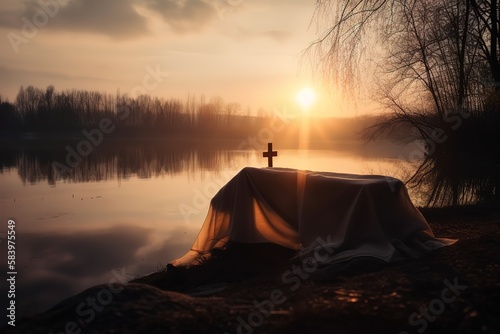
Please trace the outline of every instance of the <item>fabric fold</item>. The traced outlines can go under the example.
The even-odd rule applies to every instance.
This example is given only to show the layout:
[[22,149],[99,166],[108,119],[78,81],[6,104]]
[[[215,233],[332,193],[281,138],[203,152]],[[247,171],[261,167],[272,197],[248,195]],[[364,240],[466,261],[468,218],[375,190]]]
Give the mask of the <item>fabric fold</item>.
[[426,220],[410,200],[405,185],[399,180],[391,177],[374,175],[359,175],[324,172],[301,171],[292,169],[276,168],[254,168],[248,167],[243,169],[218,192],[211,201],[207,216],[190,252],[173,264],[187,264],[197,253],[203,253],[222,246],[229,240],[242,243],[273,243],[290,249],[301,250],[302,254],[318,252],[319,248],[327,247],[331,254],[326,262],[333,263],[344,261],[360,256],[370,256],[389,262],[418,257],[435,249],[454,243],[456,240],[436,238]]

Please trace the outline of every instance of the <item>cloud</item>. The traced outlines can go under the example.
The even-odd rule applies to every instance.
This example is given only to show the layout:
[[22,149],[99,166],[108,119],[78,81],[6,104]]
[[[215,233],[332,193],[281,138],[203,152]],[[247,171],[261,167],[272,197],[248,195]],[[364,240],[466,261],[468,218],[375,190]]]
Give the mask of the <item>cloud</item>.
[[[157,13],[158,13],[174,32],[179,33],[193,32],[201,30],[209,23],[217,17],[216,7],[208,1],[198,0],[145,0],[145,7]],[[215,0],[211,2],[215,3]]]
[[279,30],[268,30],[270,31],[263,32],[262,35],[265,36],[266,36],[276,41],[281,42],[286,40],[292,37],[293,33],[289,31]]
[[[54,232],[50,233],[23,233],[17,240],[24,246],[18,250],[16,264],[22,273],[18,278],[16,295],[19,315],[25,315],[40,311],[52,305],[57,301],[75,294],[90,284],[107,283],[113,276],[111,271],[130,266],[137,261],[136,254],[140,248],[145,246],[149,241],[151,230],[143,227],[121,225],[104,229],[85,231],[67,234]],[[0,264],[0,270],[7,272],[6,262]]]
[[228,35],[234,38],[239,40],[244,39],[265,38],[273,40],[273,41],[281,43],[293,38],[293,32],[284,30],[274,29],[262,30],[260,31],[255,29],[251,29],[240,27],[238,28],[226,33]]
[[[48,17],[48,23],[43,25],[43,29],[89,33],[94,33],[118,39],[131,38],[148,34],[148,18],[136,10],[142,8],[159,15],[174,33],[180,34],[200,31],[217,17],[217,9],[214,5],[215,1],[207,0],[72,0],[46,0],[40,2],[36,0],[28,0],[16,5],[12,0],[8,0],[0,5],[0,27],[7,28],[20,31],[24,23],[23,18],[32,23],[36,23],[35,14],[39,19],[43,16]],[[40,3],[50,3],[49,10],[45,9]]]
[[[36,23],[35,15],[48,17],[48,22],[43,25],[43,29],[47,29],[63,31],[89,32],[108,36],[114,38],[126,38],[146,34],[147,32],[147,19],[139,14],[134,8],[135,0],[73,0],[69,1],[53,0],[40,1],[32,0],[28,0],[24,2],[24,7],[13,7],[6,4],[0,6],[0,27],[20,30],[24,23],[23,17],[32,23]],[[44,9],[41,3],[53,4]]]
[[[65,6],[60,11],[49,25],[54,28],[59,29],[67,29],[75,31],[99,33],[116,38],[122,38],[138,36],[147,33],[147,19],[136,12],[133,6],[135,2],[134,0],[108,0],[104,1],[98,0],[72,0]],[[33,11],[39,6],[31,3],[30,10]]]
[[0,11],[0,27],[13,28],[20,28],[22,24],[21,18],[23,16],[19,14],[22,12],[18,10],[8,9],[3,9],[1,10]]
[[128,265],[134,261],[136,252],[148,242],[149,230],[142,228],[130,226],[119,226],[111,228],[91,231],[85,231],[66,235],[53,233],[45,235],[25,233],[22,238],[23,242],[27,245],[28,257],[37,256],[42,262],[39,267],[47,273],[73,278],[94,277],[106,274],[110,271],[109,264],[113,264],[114,268]]
[[169,260],[171,261],[184,255],[188,252],[194,241],[200,229],[191,227],[191,229],[184,227],[180,227],[169,232],[169,237],[160,244],[161,247],[146,253],[144,256],[145,258],[158,259]]

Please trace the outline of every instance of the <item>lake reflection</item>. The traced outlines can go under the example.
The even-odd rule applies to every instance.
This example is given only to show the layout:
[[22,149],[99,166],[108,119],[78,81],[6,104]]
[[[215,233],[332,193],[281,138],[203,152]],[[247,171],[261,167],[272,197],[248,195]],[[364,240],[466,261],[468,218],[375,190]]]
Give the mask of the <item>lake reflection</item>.
[[[200,145],[186,144],[181,148],[157,143],[153,145],[117,145],[96,150],[68,173],[56,174],[51,166],[53,161],[64,162],[67,153],[63,147],[57,150],[40,147],[21,147],[2,151],[0,162],[2,169],[0,176],[0,217],[4,234],[8,218],[16,221],[17,236],[16,241],[17,287],[16,296],[18,317],[41,311],[68,297],[96,284],[106,283],[113,279],[126,280],[152,272],[185,253],[189,249],[199,230],[207,212],[210,198],[233,176],[244,166],[264,167],[267,162],[260,151],[241,151],[213,146],[200,148]],[[352,143],[344,149],[300,151],[290,149],[280,150],[274,166],[350,173],[374,173],[403,177],[401,168],[394,166],[402,148],[375,149]],[[6,264],[3,260],[0,269],[6,273]]]

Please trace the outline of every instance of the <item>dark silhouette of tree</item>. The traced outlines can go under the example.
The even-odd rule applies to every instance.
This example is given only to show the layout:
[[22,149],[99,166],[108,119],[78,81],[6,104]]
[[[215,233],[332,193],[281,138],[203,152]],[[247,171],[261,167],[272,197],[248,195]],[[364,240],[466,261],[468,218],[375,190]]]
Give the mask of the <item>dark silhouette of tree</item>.
[[21,120],[17,113],[16,114],[15,106],[7,101],[4,101],[0,95],[0,132],[15,132],[21,130]]
[[[346,87],[346,92],[351,93],[363,85],[363,81],[372,80],[369,85],[376,88],[376,97],[390,113],[378,124],[368,129],[367,138],[373,138],[384,133],[398,131],[402,128],[408,129],[407,141],[419,140],[424,141],[426,149],[422,164],[408,181],[410,185],[426,188],[431,180],[434,184],[429,194],[429,204],[457,204],[469,202],[472,197],[465,195],[470,189],[457,186],[451,187],[455,194],[449,197],[443,194],[451,189],[443,186],[443,176],[452,173],[448,164],[444,164],[442,157],[453,157],[454,162],[463,164],[468,161],[497,166],[500,154],[497,148],[500,107],[499,1],[461,0],[343,0],[318,2],[316,18],[323,32],[319,39],[310,45],[305,53],[319,60],[319,69],[327,81]],[[497,181],[491,181],[490,192],[494,192]],[[482,196],[478,193],[472,196],[475,201]]]

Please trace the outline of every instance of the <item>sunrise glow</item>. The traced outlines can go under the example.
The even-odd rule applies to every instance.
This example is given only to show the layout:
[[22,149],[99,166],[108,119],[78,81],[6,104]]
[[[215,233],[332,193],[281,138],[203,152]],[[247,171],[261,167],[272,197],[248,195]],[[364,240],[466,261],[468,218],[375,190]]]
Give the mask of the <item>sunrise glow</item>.
[[297,101],[305,111],[309,111],[311,106],[313,105],[316,100],[316,94],[314,90],[310,88],[304,88],[297,94],[296,99]]

